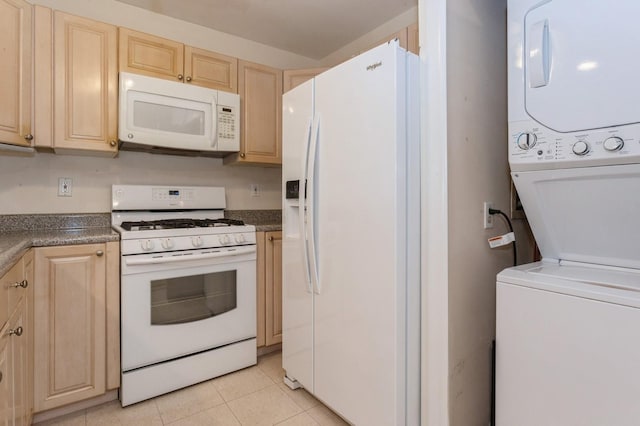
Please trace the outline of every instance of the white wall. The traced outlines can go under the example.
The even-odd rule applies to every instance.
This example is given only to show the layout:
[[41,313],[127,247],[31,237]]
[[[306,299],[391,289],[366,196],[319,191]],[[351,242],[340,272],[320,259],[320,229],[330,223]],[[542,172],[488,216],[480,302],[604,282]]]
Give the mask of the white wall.
[[[421,77],[423,132],[423,246],[423,312],[422,413],[424,426],[486,426],[490,420],[491,360],[490,346],[495,334],[495,277],[499,271],[512,264],[511,246],[492,250],[488,247],[487,238],[507,232],[507,225],[497,216],[494,229],[483,230],[483,201],[489,201],[508,214],[510,189],[507,149],[506,18],[506,0],[420,0]],[[518,263],[532,261],[532,238],[525,221],[513,221],[518,239]]]
[[[488,247],[487,238],[508,232],[508,228],[501,218],[496,217],[494,229],[483,230],[483,201],[490,201],[508,214],[510,186],[507,152],[506,13],[506,0],[448,0],[447,5],[447,60],[448,232],[449,351],[449,405],[452,425],[488,425],[490,415],[491,358],[490,345],[495,335],[495,277],[498,272],[512,264],[511,246],[493,250]],[[516,234],[518,239],[519,261],[525,263],[531,260],[531,238],[523,221],[516,221]]]
[[[111,208],[110,199],[110,185],[115,184],[205,185],[227,187],[227,209],[281,209],[281,169],[243,166],[223,166],[221,159],[157,155],[133,152],[120,152],[118,159],[38,153],[33,157],[17,157],[0,155],[0,214],[55,213],[109,212]],[[72,197],[57,197],[58,177],[69,177],[73,179]],[[259,184],[260,197],[250,197],[249,185],[253,183]]]
[[422,281],[421,300],[422,304],[421,345],[421,426],[449,426],[449,363],[448,262],[448,216],[447,153],[447,43],[446,34],[447,0],[419,0],[420,77],[421,121],[421,191],[422,212],[421,265]]

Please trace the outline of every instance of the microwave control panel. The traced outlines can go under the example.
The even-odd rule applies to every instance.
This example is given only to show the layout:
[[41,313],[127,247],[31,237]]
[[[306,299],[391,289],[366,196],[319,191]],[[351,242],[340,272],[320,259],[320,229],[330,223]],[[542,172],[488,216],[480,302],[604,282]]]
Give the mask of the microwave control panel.
[[218,135],[219,139],[236,140],[236,131],[238,127],[237,118],[237,114],[235,108],[233,107],[222,105],[217,105],[218,113]]

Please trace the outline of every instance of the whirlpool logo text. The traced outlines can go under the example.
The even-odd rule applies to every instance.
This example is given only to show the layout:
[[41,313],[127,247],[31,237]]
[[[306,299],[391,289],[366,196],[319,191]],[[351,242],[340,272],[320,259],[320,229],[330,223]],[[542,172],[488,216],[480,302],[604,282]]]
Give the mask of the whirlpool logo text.
[[372,71],[381,66],[382,66],[382,61],[375,63],[368,66],[367,66],[366,70],[368,71]]

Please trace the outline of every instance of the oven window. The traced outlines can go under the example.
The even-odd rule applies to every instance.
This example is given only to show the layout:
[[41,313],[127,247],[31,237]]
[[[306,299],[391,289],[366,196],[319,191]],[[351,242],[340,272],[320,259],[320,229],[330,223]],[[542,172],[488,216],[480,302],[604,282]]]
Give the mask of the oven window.
[[237,307],[237,289],[236,270],[151,281],[151,325],[165,325],[192,322],[223,314]]

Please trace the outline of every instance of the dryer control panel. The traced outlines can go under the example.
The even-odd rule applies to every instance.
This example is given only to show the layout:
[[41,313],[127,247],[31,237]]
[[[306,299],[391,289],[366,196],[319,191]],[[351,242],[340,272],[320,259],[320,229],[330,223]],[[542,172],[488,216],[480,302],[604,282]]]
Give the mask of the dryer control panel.
[[556,132],[547,128],[532,120],[509,123],[509,160],[512,171],[518,171],[554,169],[640,163],[640,125],[633,125],[581,132],[565,133]]

